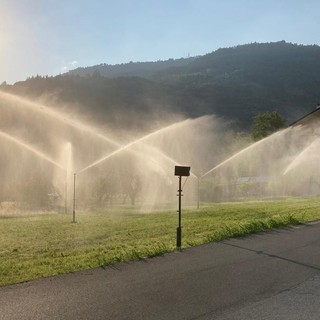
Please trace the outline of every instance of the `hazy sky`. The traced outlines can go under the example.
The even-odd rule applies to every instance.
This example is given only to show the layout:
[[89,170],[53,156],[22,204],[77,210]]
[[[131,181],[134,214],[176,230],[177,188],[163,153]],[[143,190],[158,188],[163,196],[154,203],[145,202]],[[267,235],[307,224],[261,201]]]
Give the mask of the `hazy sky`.
[[200,55],[213,51],[221,47],[226,47],[253,42],[267,42],[284,40],[300,44],[320,44],[320,0],[163,0],[0,0],[0,82],[5,81],[12,83],[34,75],[55,75],[80,66],[88,66],[103,63],[114,64],[132,61],[151,61]]

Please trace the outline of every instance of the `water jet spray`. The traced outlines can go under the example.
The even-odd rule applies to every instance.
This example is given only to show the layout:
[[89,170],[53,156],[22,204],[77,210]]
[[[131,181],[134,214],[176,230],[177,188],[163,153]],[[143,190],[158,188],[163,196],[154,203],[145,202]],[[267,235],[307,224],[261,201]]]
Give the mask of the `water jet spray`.
[[235,154],[228,158],[211,169],[202,175],[200,178],[202,178],[217,170],[219,168],[233,160],[239,156],[259,145],[265,143],[271,139],[277,136],[282,135],[288,131],[289,130],[291,130],[291,127],[284,129],[274,133],[269,136],[258,141],[241,150]]
[[24,98],[18,97],[14,95],[2,92],[0,92],[0,97],[4,98],[10,101],[15,101],[37,112],[44,114],[49,117],[59,121],[68,125],[81,131],[87,132],[115,146],[119,146],[119,144],[113,140],[107,137],[106,135],[102,134],[90,126],[84,124],[78,121],[72,120],[65,114],[52,109],[42,104],[36,103],[28,100]]
[[317,138],[313,140],[311,144],[309,144],[306,148],[302,150],[302,152],[297,155],[294,159],[287,167],[283,173],[283,177],[284,176],[289,172],[299,165],[299,164],[305,160],[304,158],[309,156],[310,158],[310,153],[314,152],[314,154],[317,154],[318,149],[320,140],[320,138]]
[[144,136],[126,145],[121,147],[113,152],[112,152],[96,161],[77,172],[81,173],[93,167],[123,151],[128,149],[133,146],[148,139],[149,138],[161,133],[164,131],[169,129],[175,126],[184,124],[189,122],[190,120],[191,119],[188,119],[181,121],[155,131]]
[[0,136],[1,136],[10,141],[13,142],[26,149],[33,153],[39,157],[49,162],[55,166],[63,170],[67,170],[63,167],[57,162],[34,147],[29,144],[26,143],[4,132],[0,131]]

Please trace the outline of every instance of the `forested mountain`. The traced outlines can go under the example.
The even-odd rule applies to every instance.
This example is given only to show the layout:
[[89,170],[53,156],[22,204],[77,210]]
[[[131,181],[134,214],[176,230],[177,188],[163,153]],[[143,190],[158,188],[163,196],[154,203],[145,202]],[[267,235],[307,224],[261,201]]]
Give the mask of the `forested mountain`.
[[156,72],[166,71],[171,68],[187,67],[191,61],[195,60],[197,58],[190,57],[192,58],[171,59],[165,61],[149,62],[133,62],[122,64],[115,65],[101,64],[97,66],[83,67],[78,68],[69,72],[69,74],[74,75],[78,75],[83,76],[92,75],[98,73],[102,76],[109,78],[137,76],[142,77],[152,77]]
[[35,98],[43,97],[56,103],[65,105],[70,103],[79,107],[82,112],[103,123],[116,123],[122,126],[131,126],[134,118],[140,120],[163,118],[172,113],[182,114],[193,117],[205,114],[216,114],[225,118],[235,120],[239,128],[249,129],[252,123],[252,117],[260,113],[276,110],[290,122],[311,111],[320,100],[320,47],[315,45],[309,47],[282,42],[260,44],[256,43],[217,50],[206,55],[193,58],[153,62],[139,62],[112,66],[104,64],[86,68],[78,68],[66,74],[53,77],[33,77],[13,85],[2,85],[1,89],[10,92]]

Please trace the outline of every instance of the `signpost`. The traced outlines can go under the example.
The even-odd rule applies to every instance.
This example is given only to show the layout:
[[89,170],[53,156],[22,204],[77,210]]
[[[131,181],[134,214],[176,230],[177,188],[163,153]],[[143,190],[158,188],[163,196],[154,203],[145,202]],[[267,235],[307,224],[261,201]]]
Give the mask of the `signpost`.
[[175,176],[179,176],[179,184],[178,195],[179,199],[178,210],[178,219],[177,238],[176,247],[180,249],[181,247],[182,232],[181,221],[181,206],[182,188],[181,184],[182,180],[182,176],[190,176],[190,167],[184,166],[175,166]]

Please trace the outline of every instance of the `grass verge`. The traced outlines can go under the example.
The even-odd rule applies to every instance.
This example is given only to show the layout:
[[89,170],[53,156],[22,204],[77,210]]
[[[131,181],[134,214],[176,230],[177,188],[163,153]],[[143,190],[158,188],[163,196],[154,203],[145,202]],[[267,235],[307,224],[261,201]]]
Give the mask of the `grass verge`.
[[[177,223],[177,215],[175,210],[148,214],[135,213],[132,209],[131,212],[102,212],[82,213],[77,215],[77,223],[71,224],[71,216],[61,214],[37,215],[0,219],[0,285],[12,284],[50,275],[72,272],[79,270],[109,265],[119,262],[128,261],[156,256],[175,250],[175,239]],[[291,199],[275,201],[260,201],[240,203],[227,203],[204,206],[200,209],[185,209],[182,214],[183,236],[183,247],[192,246],[233,237],[238,237],[272,228],[288,226],[320,218],[320,201],[317,197],[306,199]]]

